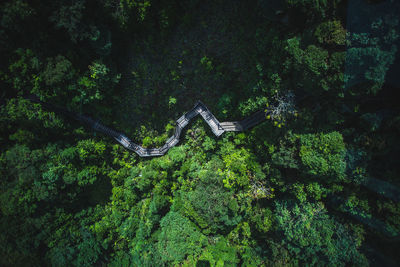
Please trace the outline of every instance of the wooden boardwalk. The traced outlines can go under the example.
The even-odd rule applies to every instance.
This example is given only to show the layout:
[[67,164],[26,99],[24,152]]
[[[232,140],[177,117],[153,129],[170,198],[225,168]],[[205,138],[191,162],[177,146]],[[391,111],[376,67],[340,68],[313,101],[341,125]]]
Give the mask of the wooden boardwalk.
[[142,157],[162,156],[178,143],[183,128],[188,125],[189,121],[199,115],[203,118],[210,127],[212,131],[216,136],[221,136],[224,132],[233,131],[244,131],[264,121],[268,112],[259,111],[240,121],[226,122],[219,122],[209,109],[200,101],[197,101],[193,108],[182,116],[177,120],[174,135],[170,137],[162,147],[156,148],[145,148],[133,142],[127,137],[125,135],[105,126],[89,117],[71,112],[63,108],[57,107],[45,102],[43,102],[36,98],[29,98],[29,100],[42,104],[45,107],[58,113],[62,113],[68,116],[87,124],[95,130],[103,133],[113,138],[127,149],[136,153]]

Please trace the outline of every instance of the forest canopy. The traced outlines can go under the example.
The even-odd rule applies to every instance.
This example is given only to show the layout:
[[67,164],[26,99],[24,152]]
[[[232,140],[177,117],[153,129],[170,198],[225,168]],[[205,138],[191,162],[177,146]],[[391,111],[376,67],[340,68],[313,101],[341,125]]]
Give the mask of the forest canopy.
[[[253,1],[145,0],[57,0],[49,1],[5,0],[0,5],[0,266],[396,266],[400,260],[400,138],[400,111],[396,93],[399,89],[400,4],[394,0],[257,0]],[[180,142],[163,156],[144,158],[126,149],[113,139],[36,101],[30,101],[33,96],[42,101],[92,119],[122,133],[144,148],[161,147],[174,132],[176,120],[193,107],[197,100],[203,101],[219,121],[239,121],[259,111],[265,111],[265,122],[243,132],[226,132],[219,137],[215,136],[205,121],[196,116],[182,132]]]

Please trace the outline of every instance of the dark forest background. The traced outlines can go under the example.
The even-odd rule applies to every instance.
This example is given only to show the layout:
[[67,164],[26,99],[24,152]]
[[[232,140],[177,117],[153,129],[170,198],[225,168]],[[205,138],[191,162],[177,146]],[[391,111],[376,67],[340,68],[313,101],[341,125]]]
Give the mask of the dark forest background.
[[[397,1],[337,0],[228,1],[170,0],[30,0],[7,0],[0,3],[0,266],[360,266],[395,266],[399,263],[400,231],[400,115],[397,94],[400,86],[399,72],[400,7]],[[202,119],[190,123],[181,142],[163,157],[141,158],[126,150],[113,140],[26,99],[27,95],[35,95],[42,100],[91,117],[121,132],[145,147],[160,147],[173,132],[175,120],[201,99],[220,121],[240,120],[256,111],[287,104],[292,108],[245,132],[228,133],[216,138]]]

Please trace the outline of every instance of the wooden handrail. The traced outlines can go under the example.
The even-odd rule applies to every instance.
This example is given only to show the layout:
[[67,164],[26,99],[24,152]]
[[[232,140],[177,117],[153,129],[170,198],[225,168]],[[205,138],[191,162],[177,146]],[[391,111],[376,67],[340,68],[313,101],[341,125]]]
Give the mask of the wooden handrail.
[[259,111],[240,121],[228,122],[219,122],[209,109],[201,101],[197,101],[193,108],[182,116],[177,120],[174,135],[170,137],[162,147],[158,148],[145,148],[133,142],[123,134],[116,131],[87,116],[74,113],[64,108],[57,107],[51,104],[41,101],[35,97],[34,98],[30,97],[30,101],[42,104],[45,107],[58,113],[62,113],[86,124],[93,128],[95,130],[103,133],[113,138],[127,149],[136,153],[141,157],[146,157],[161,156],[168,152],[168,150],[178,143],[183,128],[194,118],[199,115],[203,118],[210,127],[212,131],[216,136],[221,136],[224,132],[233,131],[244,131],[266,120],[266,114],[270,111]]

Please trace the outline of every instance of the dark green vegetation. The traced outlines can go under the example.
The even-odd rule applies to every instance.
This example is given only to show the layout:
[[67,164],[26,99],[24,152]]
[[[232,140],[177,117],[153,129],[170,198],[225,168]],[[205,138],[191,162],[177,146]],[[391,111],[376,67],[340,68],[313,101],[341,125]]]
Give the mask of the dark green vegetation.
[[[275,266],[290,265],[345,266],[389,266],[399,262],[400,232],[400,117],[398,100],[393,93],[399,90],[398,69],[399,18],[398,5],[396,1],[338,0],[235,1],[112,0],[41,1],[7,0],[0,5],[0,266]],[[127,151],[110,139],[24,99],[24,95],[35,94],[45,101],[97,118],[146,147],[162,146],[173,129],[173,122],[199,99],[204,102],[220,121],[240,119],[260,109],[275,105],[288,92],[293,92],[296,111],[287,116],[283,113],[244,133],[226,133],[217,139],[201,119],[190,123],[180,144],[160,158],[143,159]]]

